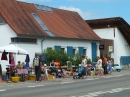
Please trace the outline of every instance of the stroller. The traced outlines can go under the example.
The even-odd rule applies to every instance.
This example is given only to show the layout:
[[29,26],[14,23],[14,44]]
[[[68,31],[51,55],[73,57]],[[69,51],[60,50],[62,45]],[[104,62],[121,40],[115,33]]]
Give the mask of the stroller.
[[78,68],[78,72],[77,70],[73,75],[73,79],[78,79],[82,78],[83,79],[84,78],[83,73],[84,75],[84,67],[83,66],[79,66]]
[[62,78],[63,77],[63,73],[62,68],[56,69],[58,68],[52,67],[48,68],[52,71],[49,73],[54,74],[55,74],[57,78]]

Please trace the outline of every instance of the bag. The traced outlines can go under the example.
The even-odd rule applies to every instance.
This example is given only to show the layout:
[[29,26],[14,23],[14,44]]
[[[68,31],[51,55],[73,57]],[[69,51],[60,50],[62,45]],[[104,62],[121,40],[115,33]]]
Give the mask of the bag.
[[25,74],[22,73],[20,77],[20,81],[23,82],[25,81]]
[[39,59],[38,58],[34,58],[34,66],[39,66]]

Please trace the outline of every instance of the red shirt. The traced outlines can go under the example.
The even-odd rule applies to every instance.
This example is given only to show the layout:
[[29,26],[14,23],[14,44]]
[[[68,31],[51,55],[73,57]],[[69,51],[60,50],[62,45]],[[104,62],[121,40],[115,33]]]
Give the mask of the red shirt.
[[107,65],[107,58],[104,58],[103,61],[103,65]]

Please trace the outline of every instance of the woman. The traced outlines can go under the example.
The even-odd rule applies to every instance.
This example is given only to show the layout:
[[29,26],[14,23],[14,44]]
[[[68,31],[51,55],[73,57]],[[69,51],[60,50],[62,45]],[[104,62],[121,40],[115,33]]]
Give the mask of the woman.
[[97,63],[98,75],[100,76],[104,75],[102,73],[102,58],[101,60],[99,56],[96,58],[98,59]]
[[82,60],[81,64],[84,68],[84,76],[85,74],[87,79],[87,61],[85,57],[86,56],[82,56]]

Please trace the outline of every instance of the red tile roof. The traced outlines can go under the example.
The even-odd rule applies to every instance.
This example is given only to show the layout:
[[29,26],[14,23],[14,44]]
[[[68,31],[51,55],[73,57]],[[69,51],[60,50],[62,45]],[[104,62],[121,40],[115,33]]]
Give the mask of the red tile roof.
[[100,40],[100,37],[94,33],[92,29],[90,27],[81,17],[77,12],[70,11],[54,8],[52,8],[53,12],[51,13],[38,10],[37,9],[34,5],[35,4],[28,3],[12,0],[0,0],[0,14],[13,30],[19,35],[33,35],[42,36],[46,36],[50,37],[40,26],[35,20],[31,14],[32,13],[36,13],[44,23],[47,27],[55,36],[55,37],[70,38],[84,39],[95,40]]

